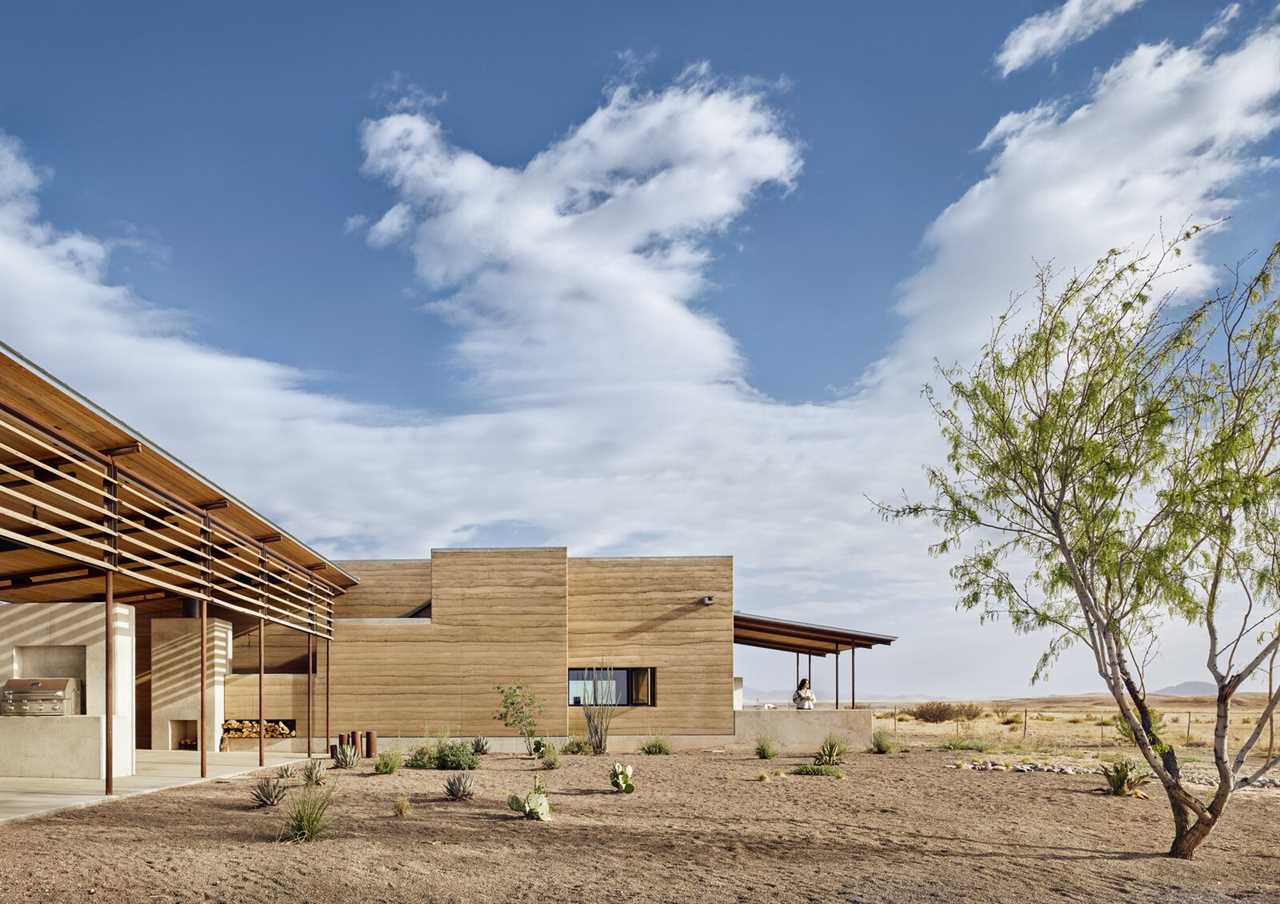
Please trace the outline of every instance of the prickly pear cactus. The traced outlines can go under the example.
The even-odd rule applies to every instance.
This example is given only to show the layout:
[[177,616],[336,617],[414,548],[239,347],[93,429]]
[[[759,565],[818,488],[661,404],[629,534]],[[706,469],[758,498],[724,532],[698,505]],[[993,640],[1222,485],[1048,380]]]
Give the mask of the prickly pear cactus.
[[540,821],[551,821],[552,808],[549,800],[545,792],[536,782],[534,789],[524,797],[514,794],[510,795],[508,802],[509,808],[528,819]]
[[635,788],[632,778],[634,768],[630,765],[624,765],[620,763],[615,763],[612,768],[610,778],[611,785],[616,790],[620,792],[629,794],[634,792]]

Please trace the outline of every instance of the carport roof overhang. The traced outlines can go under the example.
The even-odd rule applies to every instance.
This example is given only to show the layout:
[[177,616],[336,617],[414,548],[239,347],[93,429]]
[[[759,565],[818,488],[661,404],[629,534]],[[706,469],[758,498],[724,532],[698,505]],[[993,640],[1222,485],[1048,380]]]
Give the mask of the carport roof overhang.
[[887,646],[898,639],[894,636],[876,634],[848,629],[760,616],[734,611],[734,643],[808,655],[823,656],[857,648],[867,649],[882,645]]
[[[0,600],[15,602],[86,601],[102,598],[102,575],[110,570],[116,577],[115,598],[122,603],[167,596],[195,598],[311,633],[329,635],[332,598],[358,582],[353,576],[0,341]],[[245,456],[269,459],[269,450],[246,448]]]

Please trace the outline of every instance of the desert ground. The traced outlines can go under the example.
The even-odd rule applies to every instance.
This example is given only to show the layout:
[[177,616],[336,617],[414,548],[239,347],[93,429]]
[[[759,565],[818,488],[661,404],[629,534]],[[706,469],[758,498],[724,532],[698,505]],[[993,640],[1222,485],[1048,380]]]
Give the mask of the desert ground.
[[[306,845],[277,842],[286,806],[254,810],[249,801],[250,776],[198,785],[0,826],[0,885],[13,900],[56,901],[370,902],[375,901],[942,901],[1272,901],[1280,899],[1280,789],[1240,792],[1221,825],[1193,863],[1164,858],[1170,830],[1167,807],[1157,788],[1149,800],[1103,797],[1098,775],[958,769],[967,757],[1026,759],[1028,752],[946,752],[928,738],[911,739],[905,720],[898,725],[905,749],[887,756],[855,751],[845,758],[844,779],[779,775],[810,756],[784,756],[765,762],[747,753],[705,752],[625,757],[635,768],[636,794],[617,794],[607,784],[611,758],[564,756],[560,770],[544,770],[525,757],[488,755],[474,774],[478,795],[471,801],[451,802],[442,794],[447,772],[402,769],[394,775],[375,775],[367,762],[352,771],[332,771],[333,823],[326,837]],[[553,822],[521,820],[505,806],[509,793],[529,791],[536,775],[545,780],[554,808]],[[1087,759],[1096,752],[1063,748],[1034,757]],[[393,802],[407,796],[413,810],[404,818],[392,815]]]

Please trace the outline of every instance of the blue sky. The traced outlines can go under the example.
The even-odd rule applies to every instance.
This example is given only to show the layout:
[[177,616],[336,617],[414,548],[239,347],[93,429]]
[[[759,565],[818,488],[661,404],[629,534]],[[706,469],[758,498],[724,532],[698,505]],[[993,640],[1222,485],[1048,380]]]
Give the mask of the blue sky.
[[[915,396],[934,355],[951,360],[974,348],[1009,293],[1028,286],[1036,258],[1081,265],[1111,245],[1142,242],[1166,222],[1232,215],[1185,275],[1187,289],[1212,284],[1212,266],[1274,241],[1277,61],[1272,6],[1090,0],[1071,3],[816,5],[796,13],[773,4],[469,5],[465,11],[385,4],[376,9],[310,4],[112,11],[55,2],[8,13],[0,38],[0,128],[11,158],[0,157],[0,209],[11,229],[0,249],[1,336],[334,555],[414,555],[431,546],[515,542],[568,543],[572,553],[735,553],[743,607],[912,637],[866,686],[886,694],[944,688],[956,670],[955,631],[1001,661],[964,691],[1013,694],[1023,687],[1039,645],[955,615],[944,563],[921,561],[928,534],[878,523],[863,498],[910,486],[934,451]],[[546,197],[568,198],[585,184],[632,218],[600,227],[547,218]],[[223,428],[230,411],[247,407],[260,417],[239,428],[290,452],[286,478],[244,458]],[[679,184],[648,208],[628,193],[664,169]],[[369,228],[398,204],[409,225],[382,242]],[[1191,646],[1170,651],[1169,679],[1183,679],[1197,659]],[[744,652],[764,687],[790,668]],[[1059,688],[1089,687],[1087,662],[1063,667]],[[77,355],[58,331],[98,335],[93,356]],[[343,467],[344,485],[320,500],[311,488]],[[151,351],[171,362],[165,373],[138,363]],[[643,258],[648,234],[669,256]]]

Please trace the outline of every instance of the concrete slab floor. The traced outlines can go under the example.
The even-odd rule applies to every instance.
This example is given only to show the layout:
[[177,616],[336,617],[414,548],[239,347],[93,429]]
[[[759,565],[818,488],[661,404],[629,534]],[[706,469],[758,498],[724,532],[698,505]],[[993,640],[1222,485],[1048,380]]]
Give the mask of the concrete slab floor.
[[[115,778],[115,795],[107,798],[100,780],[66,779],[0,778],[0,824],[39,816],[65,809],[87,806],[186,785],[244,774],[258,769],[256,752],[228,752],[210,753],[208,759],[208,779],[199,778],[199,754],[191,751],[163,751],[137,750],[136,755],[137,775]],[[305,755],[286,752],[267,752],[265,759],[267,767],[306,760]]]

